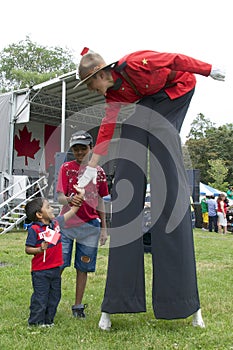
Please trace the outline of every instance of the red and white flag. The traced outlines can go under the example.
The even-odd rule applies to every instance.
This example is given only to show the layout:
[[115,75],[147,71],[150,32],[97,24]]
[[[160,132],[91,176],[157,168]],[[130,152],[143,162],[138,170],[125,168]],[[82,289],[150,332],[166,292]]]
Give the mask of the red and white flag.
[[[52,230],[48,226],[44,232],[42,232],[44,241],[50,243],[54,245],[56,245],[61,236],[61,235],[58,231]],[[46,250],[44,250],[43,262],[45,262],[46,258]]]
[[61,234],[60,233],[53,230],[48,227],[47,227],[45,231],[43,232],[44,234],[44,241],[45,241],[54,245],[56,245],[61,236]]
[[45,173],[52,162],[53,165],[55,160],[54,156],[56,152],[60,152],[61,134],[60,127],[55,127],[50,125],[37,123],[38,122],[30,122],[25,124],[16,124],[15,128],[14,145],[14,160],[13,167],[16,174],[22,175],[21,172],[29,173],[34,171],[38,172]]

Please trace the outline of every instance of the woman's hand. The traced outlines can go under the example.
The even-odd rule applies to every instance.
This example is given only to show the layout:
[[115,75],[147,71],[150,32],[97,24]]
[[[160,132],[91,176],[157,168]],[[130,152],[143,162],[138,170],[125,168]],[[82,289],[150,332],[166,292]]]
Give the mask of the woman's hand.
[[85,171],[81,178],[78,181],[78,186],[79,188],[83,188],[88,185],[92,180],[93,184],[96,184],[97,174],[97,169],[93,167],[87,166]]

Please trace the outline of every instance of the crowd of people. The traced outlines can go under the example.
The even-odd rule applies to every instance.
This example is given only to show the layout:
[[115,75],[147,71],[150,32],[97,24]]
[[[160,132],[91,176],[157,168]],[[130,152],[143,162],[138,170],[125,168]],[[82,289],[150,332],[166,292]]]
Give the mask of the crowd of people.
[[213,229],[217,233],[227,234],[227,212],[229,205],[229,200],[233,200],[233,195],[232,186],[229,186],[228,192],[224,193],[220,193],[217,197],[217,199],[214,195],[204,196],[201,200],[202,223],[202,230],[212,232]]

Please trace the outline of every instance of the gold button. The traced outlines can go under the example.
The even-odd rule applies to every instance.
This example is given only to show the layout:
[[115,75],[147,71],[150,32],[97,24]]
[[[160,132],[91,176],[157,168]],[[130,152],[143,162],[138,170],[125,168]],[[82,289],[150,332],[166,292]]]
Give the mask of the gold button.
[[122,91],[126,90],[124,89],[126,88],[122,87]]
[[148,88],[149,87],[147,83],[145,87]]

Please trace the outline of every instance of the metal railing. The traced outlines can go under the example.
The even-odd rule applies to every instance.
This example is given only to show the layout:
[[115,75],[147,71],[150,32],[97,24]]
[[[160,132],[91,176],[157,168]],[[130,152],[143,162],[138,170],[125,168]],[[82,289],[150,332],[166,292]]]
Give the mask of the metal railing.
[[[21,222],[25,220],[26,216],[24,210],[25,206],[29,200],[35,197],[39,194],[43,197],[44,195],[43,191],[47,186],[46,178],[44,176],[32,183],[28,183],[25,187],[21,187],[21,180],[18,181],[6,188],[0,194],[0,198],[7,198],[0,205],[0,210],[6,211],[0,218],[0,235],[7,232],[18,226]],[[14,190],[18,187],[20,187],[20,189],[16,194]],[[27,197],[25,198],[21,198],[20,195]],[[10,194],[13,193],[13,195]]]

